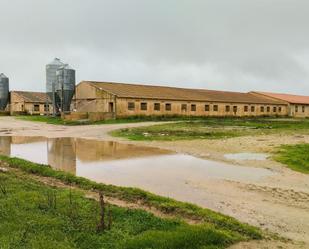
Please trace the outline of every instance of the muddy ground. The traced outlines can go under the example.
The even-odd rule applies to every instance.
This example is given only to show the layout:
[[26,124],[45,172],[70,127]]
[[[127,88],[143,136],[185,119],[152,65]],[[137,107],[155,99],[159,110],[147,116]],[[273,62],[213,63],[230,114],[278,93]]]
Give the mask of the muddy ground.
[[235,161],[224,158],[224,154],[242,152],[272,153],[280,144],[292,144],[305,142],[309,143],[309,136],[296,134],[290,135],[269,135],[231,138],[223,140],[201,140],[166,142],[130,142],[123,139],[110,137],[107,133],[115,129],[149,125],[153,123],[120,124],[79,126],[57,126],[18,120],[11,117],[0,117],[0,135],[44,136],[51,137],[76,137],[120,141],[142,145],[158,147],[213,160],[229,162],[241,166],[263,167],[272,170],[275,174],[256,183],[221,180],[206,180],[202,182],[188,182],[196,188],[204,189],[206,202],[204,206],[236,218],[244,222],[255,225],[295,241],[295,243],[283,244],[264,242],[257,244],[242,244],[234,248],[309,248],[309,175],[302,174],[289,169],[269,158],[265,161],[248,160],[242,161]]

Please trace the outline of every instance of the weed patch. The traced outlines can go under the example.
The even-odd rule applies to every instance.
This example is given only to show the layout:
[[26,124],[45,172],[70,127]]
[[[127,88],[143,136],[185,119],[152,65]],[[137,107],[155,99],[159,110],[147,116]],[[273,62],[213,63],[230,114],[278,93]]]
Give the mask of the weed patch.
[[205,139],[219,139],[243,136],[272,134],[281,133],[292,133],[296,131],[300,133],[309,134],[309,122],[307,119],[299,120],[283,120],[279,119],[253,118],[207,118],[198,120],[183,121],[171,124],[164,124],[141,127],[116,130],[111,133],[114,136],[127,138],[131,140],[152,140],[167,141],[182,140]]
[[282,163],[286,165],[291,169],[302,173],[309,174],[309,144],[297,144],[295,145],[282,145],[279,149],[274,157],[275,160]]

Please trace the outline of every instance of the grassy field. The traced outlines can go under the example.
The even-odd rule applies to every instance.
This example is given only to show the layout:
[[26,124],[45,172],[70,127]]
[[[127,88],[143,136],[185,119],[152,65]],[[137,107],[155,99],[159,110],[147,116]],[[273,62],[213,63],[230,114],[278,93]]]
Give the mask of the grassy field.
[[218,139],[250,135],[258,135],[280,133],[292,133],[296,131],[303,134],[309,134],[309,119],[303,119],[299,120],[293,119],[245,118],[207,118],[207,119],[179,122],[172,124],[167,124],[155,125],[144,127],[133,128],[117,130],[112,132],[112,136],[124,137],[133,140],[158,140],[165,141],[197,139]]
[[66,125],[70,126],[83,125],[93,125],[108,124],[127,123],[141,122],[146,121],[150,121],[147,119],[140,119],[136,118],[126,119],[112,119],[99,121],[93,122],[88,120],[74,121],[67,121],[63,120],[59,117],[41,116],[19,116],[16,118],[22,120],[26,121],[41,122],[49,124],[58,125]]
[[169,116],[133,116],[125,118],[109,119],[110,120],[95,121],[95,122],[87,120],[75,121],[65,121],[63,120],[59,117],[45,116],[35,115],[29,115],[25,116],[16,116],[17,119],[23,120],[25,121],[40,122],[57,125],[94,125],[107,124],[128,123],[144,122],[151,121],[155,122],[158,121],[175,121],[184,120],[188,121],[193,120],[197,120],[201,118],[199,117],[191,117]]
[[97,201],[86,199],[78,190],[61,189],[48,186],[33,180],[25,174],[10,173],[0,173],[0,184],[1,188],[0,197],[0,248],[45,249],[64,248],[83,248],[87,249],[104,248],[114,249],[119,248],[136,249],[157,248],[175,249],[186,248],[223,248],[242,239],[237,234],[217,229],[209,225],[189,225],[176,219],[163,219],[141,210],[121,208],[109,204],[106,209],[112,218],[111,228],[101,231],[96,230],[100,219],[100,207]]
[[290,169],[304,173],[309,174],[309,144],[299,144],[295,145],[282,145],[277,153],[274,157],[274,159],[288,166]]
[[16,116],[17,119],[27,121],[39,122],[51,124],[58,125],[75,125],[75,122],[67,122],[63,121],[60,117],[42,116],[36,115],[30,115],[26,116]]
[[[263,238],[261,232],[256,228],[239,222],[233,218],[193,205],[158,196],[136,188],[127,188],[101,184],[63,172],[54,170],[47,166],[36,164],[20,159],[1,156],[0,161],[13,169],[18,169],[19,174],[15,174],[15,170],[8,173],[0,173],[0,190],[5,186],[7,194],[0,193],[0,248],[141,248],[165,249],[198,248],[202,249],[211,248],[223,248],[238,241]],[[107,196],[155,208],[160,211],[177,217],[193,219],[199,221],[201,225],[189,225],[179,220],[162,219],[140,210],[130,210],[114,206],[110,207],[113,219],[112,229],[101,234],[97,234],[95,230],[98,220],[98,204],[93,201],[86,199],[79,193],[74,191],[74,206],[72,212],[70,201],[70,191],[48,187],[32,180],[28,175],[34,175],[54,178],[66,184],[77,186],[81,189],[88,190],[102,191]],[[57,195],[57,208],[50,207],[49,196]],[[49,247],[41,245],[48,242]]]

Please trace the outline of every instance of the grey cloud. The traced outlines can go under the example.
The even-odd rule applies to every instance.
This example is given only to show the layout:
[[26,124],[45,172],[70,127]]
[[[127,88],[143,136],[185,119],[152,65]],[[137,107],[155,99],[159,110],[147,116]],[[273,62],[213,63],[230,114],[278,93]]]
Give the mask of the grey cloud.
[[150,83],[187,87],[198,87],[227,90],[246,91],[255,89],[301,93],[309,92],[309,55],[309,35],[307,28],[309,21],[309,2],[305,0],[172,0],[91,0],[87,1],[77,0],[52,1],[48,0],[0,0],[1,13],[0,18],[0,69],[11,77],[11,88],[33,90],[44,90],[44,65],[57,55],[77,69],[77,79],[101,80]]

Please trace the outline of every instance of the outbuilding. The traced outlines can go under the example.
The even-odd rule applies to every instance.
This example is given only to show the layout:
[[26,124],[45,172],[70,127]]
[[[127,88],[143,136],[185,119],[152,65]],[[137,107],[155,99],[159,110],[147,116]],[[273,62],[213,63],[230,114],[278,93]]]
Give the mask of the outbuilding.
[[24,114],[39,115],[48,114],[52,112],[52,106],[51,101],[47,94],[43,92],[39,92],[19,91],[11,91],[10,94],[10,105],[9,107],[11,115],[18,114]]

